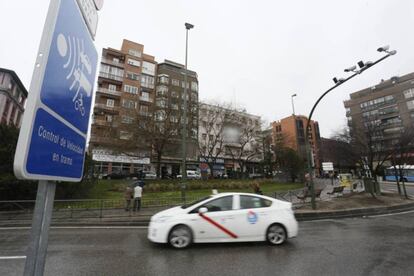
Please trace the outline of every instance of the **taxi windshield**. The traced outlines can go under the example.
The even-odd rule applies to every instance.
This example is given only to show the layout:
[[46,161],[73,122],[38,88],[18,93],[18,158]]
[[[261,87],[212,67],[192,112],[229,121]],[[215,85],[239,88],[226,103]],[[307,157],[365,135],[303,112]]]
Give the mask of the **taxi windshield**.
[[197,204],[203,201],[212,197],[213,196],[209,196],[202,198],[198,200],[185,204],[180,207],[183,209],[185,209],[192,206]]

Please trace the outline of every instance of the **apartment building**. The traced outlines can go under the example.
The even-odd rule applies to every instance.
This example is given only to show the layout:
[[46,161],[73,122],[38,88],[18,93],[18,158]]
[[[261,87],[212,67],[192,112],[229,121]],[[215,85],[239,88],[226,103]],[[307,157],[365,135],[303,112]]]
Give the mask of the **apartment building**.
[[[284,146],[291,148],[296,151],[301,158],[306,161],[308,160],[308,155],[306,151],[305,130],[308,119],[306,116],[298,115],[292,115],[272,123],[273,135],[273,143],[275,147]],[[321,168],[320,155],[320,135],[318,122],[311,120],[309,125],[310,131],[308,137],[312,153],[312,159],[311,161],[316,173],[319,173]]]
[[[186,161],[187,170],[198,170],[198,153],[197,149],[198,123],[198,77],[196,72],[191,70],[185,70],[185,66],[174,61],[166,60],[158,64],[157,69],[156,91],[155,96],[154,113],[156,120],[166,122],[163,126],[165,135],[171,136],[165,146],[160,162],[161,176],[169,175],[173,176],[181,174],[182,148],[182,125],[186,123]],[[156,151],[152,160],[152,166],[157,167]],[[185,108],[187,112],[185,121],[183,114]],[[184,97],[187,97],[187,106],[184,105]],[[185,74],[187,79],[187,83],[185,83]],[[186,84],[186,95],[184,90]]]
[[399,142],[402,135],[411,131],[414,125],[414,73],[410,73],[400,77],[395,76],[387,80],[382,80],[377,84],[372,86],[350,94],[350,99],[344,102],[346,113],[352,136],[363,132],[369,135],[372,140],[376,145],[376,149],[383,150],[390,148]]
[[[109,48],[103,48],[98,80],[89,148],[95,163],[95,171],[101,175],[116,173],[130,174],[142,171],[150,171],[155,172],[160,167],[161,176],[180,174],[182,157],[181,134],[181,129],[184,122],[183,111],[187,108],[187,169],[198,169],[197,145],[198,125],[198,85],[197,72],[186,70],[184,65],[168,60],[158,64],[153,56],[144,53],[144,45],[124,39],[120,50]],[[184,101],[185,73],[187,77],[187,106],[184,106]]]
[[17,75],[14,71],[2,68],[0,68],[0,123],[8,125],[12,124],[18,127],[20,127],[25,104],[28,94],[26,89]]
[[262,159],[261,128],[261,117],[248,113],[244,110],[238,110],[224,106],[200,103],[199,108],[199,133],[198,137],[199,141],[200,167],[202,171],[206,173],[212,171],[214,176],[237,174],[241,172],[254,173],[258,170],[258,164]]
[[156,62],[154,56],[144,53],[144,45],[124,39],[120,50],[105,47],[102,52],[94,109],[89,148],[96,165],[95,170],[102,175],[113,173],[130,173],[150,169],[150,162],[151,150],[144,145],[140,148],[130,141],[137,138],[133,136],[133,125],[138,124],[139,116],[150,116],[155,96]]

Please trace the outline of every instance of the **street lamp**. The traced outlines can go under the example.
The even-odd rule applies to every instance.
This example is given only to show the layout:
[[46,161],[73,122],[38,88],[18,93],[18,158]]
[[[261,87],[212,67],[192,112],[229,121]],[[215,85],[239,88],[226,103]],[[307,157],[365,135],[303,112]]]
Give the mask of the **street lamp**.
[[294,97],[298,96],[297,95],[296,93],[292,95],[291,96],[291,101],[292,105],[293,115],[295,115],[294,101]]
[[188,31],[193,28],[195,26],[189,23],[185,23],[186,33],[185,59],[184,82],[184,97],[183,104],[184,108],[183,110],[182,133],[182,167],[181,165],[182,185],[181,187],[182,191],[182,198],[184,202],[185,200],[185,183],[187,178],[186,167],[187,143],[186,145],[187,135],[187,67],[188,45]]
[[357,70],[356,66],[353,66],[344,70],[346,72],[355,72],[347,78],[333,78],[335,85],[322,94],[315,103],[310,112],[305,129],[306,133],[305,137],[306,149],[308,156],[307,160],[308,170],[310,177],[311,195],[311,199],[312,209],[316,209],[315,198],[315,193],[314,184],[312,176],[313,171],[311,161],[312,157],[311,146],[310,148],[309,137],[310,133],[309,128],[311,119],[316,107],[319,103],[328,93],[344,83],[348,81],[357,75],[362,73],[366,70],[382,61],[391,56],[396,54],[398,52],[395,50],[389,51],[389,45],[381,47],[376,50],[379,52],[384,52],[388,54],[374,62],[368,61],[367,62],[359,61],[358,64],[359,70]]

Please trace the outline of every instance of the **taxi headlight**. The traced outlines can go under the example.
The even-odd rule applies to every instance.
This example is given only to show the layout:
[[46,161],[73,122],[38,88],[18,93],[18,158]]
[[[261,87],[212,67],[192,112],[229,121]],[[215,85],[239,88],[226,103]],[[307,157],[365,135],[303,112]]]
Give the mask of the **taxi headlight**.
[[153,219],[153,222],[160,223],[166,222],[168,220],[172,218],[172,216],[163,216]]

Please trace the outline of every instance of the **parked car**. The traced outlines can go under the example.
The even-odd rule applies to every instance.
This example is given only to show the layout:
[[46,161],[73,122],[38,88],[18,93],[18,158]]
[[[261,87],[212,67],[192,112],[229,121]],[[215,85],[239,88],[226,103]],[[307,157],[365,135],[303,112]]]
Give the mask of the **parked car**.
[[192,243],[226,242],[266,241],[273,245],[279,245],[285,242],[289,238],[297,237],[298,231],[298,224],[295,218],[291,203],[260,195],[245,193],[221,193],[209,196],[193,203],[168,209],[160,212],[152,216],[150,222],[148,230],[148,239],[155,243],[168,243],[173,247],[178,249],[187,247]]
[[157,177],[157,176],[154,172],[148,171],[143,171],[144,179],[156,179]]
[[[201,175],[196,171],[187,171],[187,179],[201,179]],[[182,179],[182,175],[180,174],[178,175],[177,176],[178,179]]]
[[263,178],[263,174],[259,173],[250,173],[249,176],[249,178],[253,179],[262,178]]

